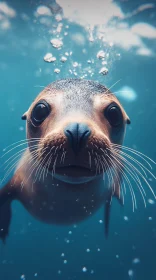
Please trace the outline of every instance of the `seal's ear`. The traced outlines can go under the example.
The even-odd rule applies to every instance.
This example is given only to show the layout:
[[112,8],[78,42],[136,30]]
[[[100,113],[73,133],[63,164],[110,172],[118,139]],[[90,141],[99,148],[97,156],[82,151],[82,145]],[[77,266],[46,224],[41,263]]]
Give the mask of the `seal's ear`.
[[22,120],[26,120],[27,118],[27,112],[23,114],[21,118]]

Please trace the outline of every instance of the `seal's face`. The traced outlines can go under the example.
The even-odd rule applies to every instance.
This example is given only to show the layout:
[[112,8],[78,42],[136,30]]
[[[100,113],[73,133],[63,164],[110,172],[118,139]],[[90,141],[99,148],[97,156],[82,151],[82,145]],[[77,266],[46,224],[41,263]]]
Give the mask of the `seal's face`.
[[33,142],[29,141],[29,148],[32,154],[39,163],[55,177],[69,183],[83,183],[92,180],[97,176],[102,175],[112,164],[110,157],[112,147],[111,143],[122,144],[124,138],[125,126],[128,121],[128,117],[119,102],[113,94],[103,86],[93,82],[88,81],[71,79],[58,81],[45,88],[36,99],[26,114],[27,122],[27,136],[29,140],[36,138],[35,147]]

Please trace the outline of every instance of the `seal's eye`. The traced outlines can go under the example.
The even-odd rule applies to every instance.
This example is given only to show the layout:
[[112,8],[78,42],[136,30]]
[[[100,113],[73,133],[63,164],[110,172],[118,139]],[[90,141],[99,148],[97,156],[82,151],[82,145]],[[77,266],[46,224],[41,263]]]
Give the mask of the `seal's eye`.
[[34,108],[32,112],[31,118],[34,125],[37,126],[39,125],[46,119],[50,112],[50,107],[48,103],[44,101],[40,101]]
[[111,125],[111,126],[116,127],[120,126],[122,124],[123,120],[122,112],[121,111],[119,107],[115,104],[110,104],[106,109],[104,115],[105,113],[105,116]]

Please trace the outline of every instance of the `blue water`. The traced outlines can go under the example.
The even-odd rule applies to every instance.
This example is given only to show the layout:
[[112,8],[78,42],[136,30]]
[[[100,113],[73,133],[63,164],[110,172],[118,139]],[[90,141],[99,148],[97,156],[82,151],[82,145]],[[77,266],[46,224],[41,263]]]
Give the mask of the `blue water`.
[[[155,75],[156,71],[156,38],[155,33],[146,32],[143,37],[137,37],[141,42],[133,43],[129,33],[124,33],[123,42],[117,42],[117,38],[112,47],[96,38],[96,28],[93,32],[94,41],[90,43],[88,32],[85,25],[73,20],[72,22],[66,17],[59,22],[52,16],[46,16],[49,22],[48,26],[40,22],[41,16],[35,17],[34,13],[42,1],[24,1],[12,0],[4,2],[10,7],[17,13],[11,17],[4,13],[4,3],[0,0],[0,16],[0,126],[1,130],[0,149],[2,154],[5,147],[15,142],[25,138],[25,124],[20,118],[43,87],[57,79],[71,77],[82,77],[97,81],[109,87],[118,82],[111,91],[117,92],[127,87],[128,94],[117,93],[120,100],[131,120],[131,125],[127,127],[127,131],[124,145],[139,150],[156,161],[155,137],[156,125],[155,121],[156,99],[155,89],[156,85]],[[145,208],[140,195],[135,185],[138,208],[133,214],[130,194],[128,192],[123,209],[114,198],[112,206],[109,237],[106,241],[104,234],[104,225],[98,221],[103,220],[103,209],[99,210],[92,218],[77,225],[67,227],[51,226],[38,221],[28,214],[21,204],[15,201],[12,205],[12,218],[9,236],[5,246],[1,244],[0,253],[0,280],[34,279],[41,280],[59,279],[68,280],[80,279],[107,280],[121,279],[156,280],[156,203],[147,186],[143,185],[147,192],[147,207]],[[130,28],[137,23],[149,24],[154,29],[156,22],[156,8],[143,6],[146,8],[120,21]],[[136,1],[116,1],[118,6],[124,14],[130,14],[143,4],[150,4],[144,1]],[[109,55],[106,66],[109,71],[107,75],[102,76],[99,72],[102,66],[101,61],[96,56],[99,50],[105,50]],[[63,45],[61,49],[54,49],[49,42],[57,36],[63,40]],[[43,58],[50,51],[57,59],[55,63],[45,62]],[[70,53],[65,63],[60,62],[60,58],[66,52]],[[63,24],[61,33],[50,33],[50,30],[55,32],[59,23]],[[154,180],[149,174],[150,183],[156,193]],[[80,42],[72,36],[77,33],[83,37]],[[105,18],[105,3],[99,1]],[[130,37],[129,47],[125,49],[124,44]],[[74,61],[82,65],[77,67],[73,66]],[[60,73],[53,73],[56,68],[60,69]],[[94,64],[86,61],[94,59]],[[87,71],[86,67],[90,67],[91,73]],[[94,8],[89,6],[88,13]],[[147,51],[137,51],[142,48]],[[150,198],[154,203],[148,203]],[[0,177],[4,176],[3,170]],[[65,0],[63,6],[67,5]],[[156,169],[152,172],[156,174]]]

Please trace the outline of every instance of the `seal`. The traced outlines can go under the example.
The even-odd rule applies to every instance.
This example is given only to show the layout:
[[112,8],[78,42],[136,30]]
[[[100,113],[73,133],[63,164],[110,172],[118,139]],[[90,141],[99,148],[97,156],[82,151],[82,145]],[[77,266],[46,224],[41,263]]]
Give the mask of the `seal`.
[[114,163],[115,157],[111,157],[114,145],[122,145],[125,136],[126,124],[130,124],[130,120],[117,98],[104,86],[96,82],[79,79],[67,79],[56,81],[46,87],[42,91],[33,102],[28,110],[21,118],[26,121],[27,141],[27,147],[20,160],[13,176],[4,187],[0,189],[0,237],[4,243],[9,232],[9,228],[11,217],[11,203],[14,199],[20,201],[29,213],[41,221],[51,224],[67,225],[80,222],[85,219],[93,215],[101,206],[105,204],[105,232],[107,236],[108,230],[110,207],[112,196],[115,196],[122,204],[121,188],[120,188],[122,177],[122,167]]

